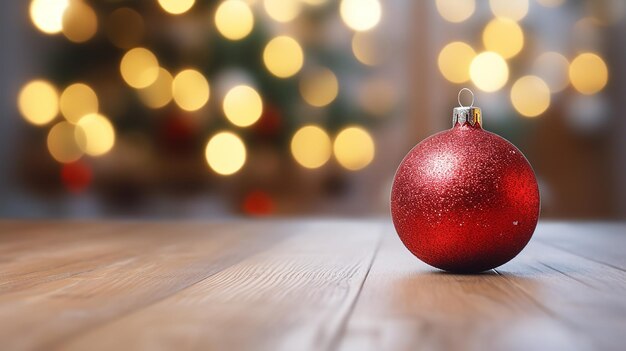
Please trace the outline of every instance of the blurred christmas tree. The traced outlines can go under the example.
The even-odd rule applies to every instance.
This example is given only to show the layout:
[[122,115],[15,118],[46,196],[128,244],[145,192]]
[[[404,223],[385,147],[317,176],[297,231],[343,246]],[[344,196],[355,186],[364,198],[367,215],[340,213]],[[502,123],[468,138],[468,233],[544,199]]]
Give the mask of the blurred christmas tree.
[[[74,193],[90,189],[110,200],[126,203],[140,201],[155,190],[181,194],[193,194],[207,188],[230,199],[235,208],[251,215],[290,211],[289,194],[314,197],[326,188],[332,190],[341,185],[346,170],[357,171],[369,165],[374,158],[375,145],[368,129],[378,119],[374,115],[387,113],[390,104],[382,89],[369,89],[359,98],[343,85],[366,73],[375,57],[368,32],[379,23],[382,11],[378,0],[344,0],[340,2],[322,0],[208,1],[178,0],[130,1],[34,0],[30,2],[30,16],[35,27],[45,34],[57,35],[55,52],[47,58],[48,72],[45,79],[36,79],[23,85],[18,102],[21,114],[32,124],[46,127],[36,131],[42,144],[23,166],[26,181],[43,189],[65,189]],[[341,38],[353,31],[354,35],[350,46]]]

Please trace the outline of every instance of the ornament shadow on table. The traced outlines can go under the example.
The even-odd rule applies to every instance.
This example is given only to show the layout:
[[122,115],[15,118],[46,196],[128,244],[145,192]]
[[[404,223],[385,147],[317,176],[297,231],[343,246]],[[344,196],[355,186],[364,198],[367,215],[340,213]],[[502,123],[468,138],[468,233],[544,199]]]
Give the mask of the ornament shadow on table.
[[[500,266],[515,257],[526,245],[532,236],[538,221],[540,206],[539,190],[533,169],[521,151],[502,137],[483,129],[481,109],[474,106],[474,95],[468,88],[462,88],[458,96],[459,107],[453,108],[453,127],[429,137],[418,144],[404,157],[396,173],[391,192],[391,215],[396,230],[404,245],[418,258],[430,265],[443,270],[460,273],[478,273]],[[472,102],[468,107],[461,104],[461,95],[465,90],[471,94]]]

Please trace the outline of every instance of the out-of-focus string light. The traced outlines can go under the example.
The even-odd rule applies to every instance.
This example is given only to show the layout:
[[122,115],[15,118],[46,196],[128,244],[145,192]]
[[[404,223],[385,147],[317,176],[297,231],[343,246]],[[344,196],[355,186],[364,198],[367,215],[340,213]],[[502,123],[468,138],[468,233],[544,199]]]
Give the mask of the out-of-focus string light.
[[188,11],[194,4],[196,0],[157,0],[162,9],[171,14],[176,15],[182,14]]
[[97,30],[98,22],[95,11],[88,5],[78,0],[73,0],[65,11],[62,20],[62,31],[65,37],[69,39],[70,41],[78,43],[86,42],[94,36]]
[[123,57],[120,64],[120,71],[123,78],[127,84],[134,88],[144,88],[152,84],[158,78],[159,70],[159,64],[156,56],[149,50],[145,48],[135,48],[128,51]]
[[519,21],[527,15],[529,7],[529,0],[489,0],[490,7],[493,14],[498,17],[508,18],[515,21]]
[[290,146],[293,157],[299,164],[306,168],[313,169],[318,168],[327,163],[331,156],[332,147],[329,135],[320,127],[313,125],[309,125],[301,128],[296,132],[292,138]]
[[232,40],[239,40],[245,38],[252,30],[254,26],[254,16],[248,4],[240,0],[225,0],[218,7],[215,14],[215,22],[217,30],[226,38]]
[[373,139],[367,131],[360,127],[351,126],[341,130],[335,139],[333,146],[333,150],[335,157],[341,166],[349,170],[355,171],[363,168],[370,164],[374,157],[375,153],[375,147]]
[[488,23],[483,32],[482,39],[486,50],[495,52],[499,54],[505,59],[513,57],[521,51],[524,45],[524,34],[521,27],[514,21],[507,18],[495,18]]
[[115,10],[109,15],[106,21],[106,33],[109,40],[116,46],[123,49],[129,49],[139,44],[144,34],[144,21],[142,16],[134,10],[129,8],[123,7]]
[[443,18],[447,21],[454,23],[459,23],[464,21],[471,17],[475,10],[475,0],[437,0],[436,3],[437,10],[441,16]]
[[208,102],[210,94],[210,88],[207,80],[202,73],[192,69],[186,69],[177,74],[173,79],[172,86],[173,99],[180,108],[187,111],[195,111],[203,107]]
[[18,98],[18,109],[25,120],[34,125],[43,125],[48,123],[56,117],[59,111],[59,98],[57,90],[50,82],[43,80],[33,80],[26,84],[20,91]]
[[229,90],[224,99],[223,104],[224,113],[228,120],[235,125],[241,127],[246,127],[252,125],[261,117],[263,110],[263,103],[261,97],[257,91],[251,87],[246,85],[238,85]]
[[337,97],[339,89],[339,84],[336,76],[329,68],[321,67],[309,71],[301,78],[299,86],[301,95],[306,102],[311,105],[317,107],[322,107],[328,105]]
[[318,6],[323,4],[327,2],[327,0],[301,0],[302,2],[312,6]]
[[371,32],[357,32],[353,35],[352,42],[352,50],[356,58],[362,63],[366,65],[373,66],[380,64],[382,60],[382,54],[380,49],[376,47],[375,39],[372,37]]
[[568,86],[569,82],[568,72],[569,66],[568,60],[562,54],[555,52],[545,52],[536,59],[533,65],[533,69],[534,73],[546,82],[552,93],[558,92],[563,90]]
[[145,105],[151,108],[156,109],[166,106],[172,99],[172,90],[173,76],[165,69],[160,67],[158,77],[152,84],[145,88],[138,90],[139,97]]
[[279,36],[272,39],[266,46],[263,53],[263,60],[266,67],[272,74],[280,78],[287,78],[292,76],[299,72],[303,65],[304,61],[304,55],[300,44],[294,39],[288,36]]
[[464,42],[452,42],[444,47],[439,54],[438,59],[438,66],[440,71],[444,77],[451,82],[456,83],[462,83],[467,82],[470,78],[470,66],[476,54],[473,48]]
[[83,152],[75,140],[75,126],[65,121],[61,121],[52,127],[48,134],[47,143],[48,150],[52,157],[59,162],[64,163],[70,163],[75,161],[82,157]]
[[233,133],[229,132],[220,132],[210,138],[205,149],[205,158],[210,168],[217,173],[221,175],[232,175],[241,169],[244,165],[246,161],[246,157],[247,153],[245,145],[241,138]]
[[499,54],[492,52],[484,52],[477,55],[472,61],[470,68],[470,77],[473,83],[481,90],[488,92],[493,92],[502,88],[508,80],[509,74],[508,66],[505,60]]
[[520,114],[526,117],[535,117],[540,115],[549,107],[551,99],[549,87],[541,78],[529,75],[520,78],[513,84],[510,95],[513,106]]
[[87,85],[83,83],[76,83],[66,87],[61,96],[59,102],[61,112],[68,122],[75,124],[85,115],[98,112],[99,103],[98,102],[98,98],[95,92]]
[[569,67],[569,77],[573,87],[581,93],[587,95],[594,94],[603,89],[607,83],[608,79],[608,69],[603,59],[597,54],[587,52],[579,55],[572,61]]
[[46,34],[55,34],[60,32],[63,28],[63,15],[70,3],[70,0],[32,0],[29,8],[29,12],[31,20],[37,29]]
[[346,25],[350,28],[357,31],[366,31],[375,27],[380,21],[382,13],[380,1],[376,0],[342,0],[340,4],[340,15]]
[[278,22],[283,22],[281,23],[289,22],[293,20],[300,14],[302,5],[300,0],[263,0],[263,4],[266,12],[271,18]]
[[76,125],[74,136],[77,143],[82,151],[91,156],[100,156],[105,154],[113,148],[115,141],[115,130],[111,122],[104,116],[96,113],[95,113],[84,116],[80,119]]

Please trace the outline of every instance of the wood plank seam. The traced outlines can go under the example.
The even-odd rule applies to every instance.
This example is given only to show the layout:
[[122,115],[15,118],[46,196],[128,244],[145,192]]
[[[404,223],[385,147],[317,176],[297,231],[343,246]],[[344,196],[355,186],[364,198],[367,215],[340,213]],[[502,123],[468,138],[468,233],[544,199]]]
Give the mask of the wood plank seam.
[[586,255],[581,254],[554,244],[547,242],[543,240],[539,240],[538,241],[547,246],[570,253],[571,254],[575,255],[605,266],[622,271],[622,272],[626,272],[626,269],[620,267],[597,259]]

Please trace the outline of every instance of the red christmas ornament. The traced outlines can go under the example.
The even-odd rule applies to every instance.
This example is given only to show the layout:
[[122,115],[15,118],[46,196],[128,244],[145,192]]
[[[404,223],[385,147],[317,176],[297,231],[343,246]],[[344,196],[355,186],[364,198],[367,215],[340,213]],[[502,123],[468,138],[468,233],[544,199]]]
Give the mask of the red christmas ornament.
[[391,195],[391,212],[394,225],[403,243],[417,257],[432,266],[451,272],[470,273],[485,271],[502,265],[517,255],[529,241],[537,224],[540,204],[538,187],[534,172],[525,157],[517,148],[502,137],[482,129],[481,109],[473,106],[473,93],[470,107],[456,107],[453,112],[453,128],[429,137],[418,144],[407,154],[396,172]]

